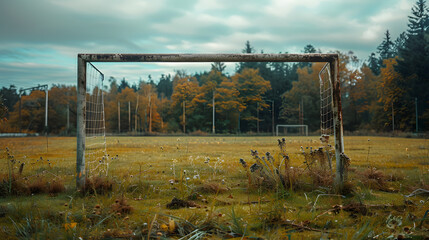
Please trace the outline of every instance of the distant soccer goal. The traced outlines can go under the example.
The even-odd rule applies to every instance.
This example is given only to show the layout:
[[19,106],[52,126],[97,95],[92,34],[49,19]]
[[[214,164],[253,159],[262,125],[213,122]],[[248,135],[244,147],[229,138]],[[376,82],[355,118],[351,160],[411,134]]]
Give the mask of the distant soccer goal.
[[[340,85],[339,78],[339,58],[338,54],[322,54],[316,53],[312,54],[78,54],[77,79],[78,86],[77,103],[77,160],[76,165],[77,173],[76,183],[78,188],[83,188],[85,185],[86,166],[85,161],[86,152],[93,148],[86,148],[86,140],[90,146],[105,146],[105,138],[103,134],[104,124],[104,110],[102,90],[102,85],[91,86],[88,81],[88,74],[91,67],[96,68],[90,63],[99,62],[182,62],[186,63],[197,62],[325,62],[327,63],[319,76],[321,84],[321,130],[322,134],[334,134],[335,150],[337,165],[336,185],[342,186],[344,179],[344,162],[340,156],[344,151]],[[103,150],[96,154],[98,161],[103,160],[103,155],[107,151]],[[95,136],[96,145],[93,145],[87,135]],[[95,71],[102,75],[101,71]]]
[[298,128],[298,132],[300,132],[300,130],[304,130],[305,136],[308,136],[308,125],[284,125],[278,124],[280,125],[276,125],[276,136],[279,136],[279,129],[283,129],[287,131],[288,128]]

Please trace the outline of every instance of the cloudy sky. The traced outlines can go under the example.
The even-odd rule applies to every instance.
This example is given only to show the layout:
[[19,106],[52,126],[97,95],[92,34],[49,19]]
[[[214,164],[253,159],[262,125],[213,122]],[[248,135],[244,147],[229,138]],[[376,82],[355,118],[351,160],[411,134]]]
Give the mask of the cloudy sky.
[[[389,29],[394,39],[406,29],[408,16],[414,0],[215,0],[36,0],[0,0],[0,87],[14,84],[17,88],[28,87],[39,84],[65,84],[70,85],[76,83],[76,57],[78,53],[239,53],[244,46],[245,41],[249,40],[258,52],[262,50],[266,53],[276,53],[281,52],[300,53],[306,44],[312,44],[323,52],[334,50],[347,51],[351,50],[362,59],[366,59],[382,40],[384,32]],[[144,79],[150,74],[157,80],[162,73],[171,73],[176,69],[185,69],[189,72],[209,70],[211,64],[101,64],[95,64],[107,77],[112,76],[118,79],[126,78],[131,83]],[[227,71],[233,73],[235,65],[229,64]]]

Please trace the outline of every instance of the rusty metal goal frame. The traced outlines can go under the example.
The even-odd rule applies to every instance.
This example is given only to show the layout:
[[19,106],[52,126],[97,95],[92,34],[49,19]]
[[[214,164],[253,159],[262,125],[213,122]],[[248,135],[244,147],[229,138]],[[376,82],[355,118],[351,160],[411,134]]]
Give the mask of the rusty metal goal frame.
[[86,79],[87,63],[98,62],[195,62],[325,62],[329,64],[331,74],[330,79],[332,86],[332,102],[334,126],[336,165],[336,174],[335,183],[337,190],[342,188],[343,184],[346,179],[345,167],[345,163],[339,155],[344,153],[343,130],[340,83],[339,78],[339,54],[78,54],[77,59],[77,137],[76,178],[76,185],[78,189],[83,189],[85,185],[85,142],[86,96]]

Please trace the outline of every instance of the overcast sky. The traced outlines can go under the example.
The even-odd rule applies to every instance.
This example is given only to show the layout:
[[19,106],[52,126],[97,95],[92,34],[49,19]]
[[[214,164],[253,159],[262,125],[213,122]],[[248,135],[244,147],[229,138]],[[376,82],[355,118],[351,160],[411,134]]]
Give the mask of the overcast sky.
[[[14,84],[17,88],[28,87],[39,84],[64,84],[71,85],[76,83],[76,58],[78,53],[239,53],[243,49],[245,41],[249,40],[251,44],[258,52],[273,53],[283,52],[300,53],[306,44],[311,44],[323,52],[335,50],[346,51],[352,50],[362,60],[366,59],[382,40],[384,32],[389,29],[394,39],[407,28],[407,17],[415,0],[269,0],[265,1],[245,0],[80,0],[0,0],[0,87]],[[146,79],[150,73],[156,81],[162,73],[171,73],[176,69],[185,69],[189,72],[210,70],[210,64],[127,64],[95,64],[107,77],[112,76],[118,79],[125,78],[131,83]],[[227,70],[232,74],[234,70],[234,64],[229,64]]]

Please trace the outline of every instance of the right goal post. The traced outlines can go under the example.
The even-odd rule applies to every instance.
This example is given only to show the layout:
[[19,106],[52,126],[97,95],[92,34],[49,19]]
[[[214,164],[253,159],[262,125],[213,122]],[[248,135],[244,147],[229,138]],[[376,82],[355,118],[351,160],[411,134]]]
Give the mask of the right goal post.
[[77,54],[77,61],[77,132],[76,183],[78,189],[84,188],[86,175],[85,162],[86,137],[87,105],[85,96],[87,92],[87,64],[97,62],[182,62],[186,63],[197,62],[323,62],[327,63],[326,68],[330,74],[323,78],[330,86],[329,92],[331,93],[332,103],[326,106],[332,110],[332,122],[331,127],[333,130],[336,161],[336,176],[335,183],[337,189],[341,189],[346,177],[345,169],[346,161],[342,156],[344,155],[343,130],[342,117],[341,96],[339,76],[339,54],[326,54],[314,53],[312,54]]

